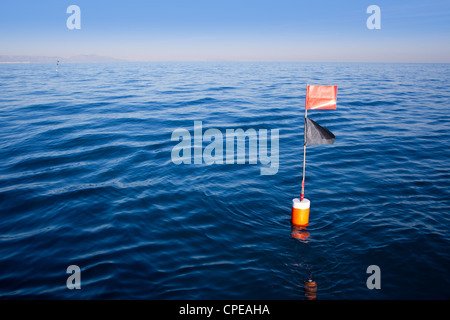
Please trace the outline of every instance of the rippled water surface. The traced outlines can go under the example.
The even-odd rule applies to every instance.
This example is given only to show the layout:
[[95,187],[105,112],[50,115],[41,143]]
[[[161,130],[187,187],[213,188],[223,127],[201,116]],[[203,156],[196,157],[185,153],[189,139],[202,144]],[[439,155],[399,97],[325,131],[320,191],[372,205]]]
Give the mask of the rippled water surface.
[[[318,284],[318,299],[450,299],[449,211],[450,207],[450,64],[162,63],[125,63],[121,64],[62,64],[58,73],[52,64],[0,64],[0,298],[103,299],[305,299],[301,283],[311,275]],[[184,128],[193,134],[194,121],[202,121],[203,130],[216,129],[225,134],[226,129],[279,129],[279,169],[275,175],[260,175],[263,164],[173,164],[171,151],[178,142],[170,140],[174,129]],[[335,144],[307,148],[306,197],[311,200],[310,225],[304,230],[293,229],[290,222],[291,200],[299,195],[302,175],[304,103],[307,83],[338,85],[338,105],[336,110],[314,110],[308,116],[336,134]],[[66,285],[68,265],[78,265],[81,269],[81,290],[68,290]],[[381,272],[381,290],[369,290],[366,285],[368,265],[379,265]]]

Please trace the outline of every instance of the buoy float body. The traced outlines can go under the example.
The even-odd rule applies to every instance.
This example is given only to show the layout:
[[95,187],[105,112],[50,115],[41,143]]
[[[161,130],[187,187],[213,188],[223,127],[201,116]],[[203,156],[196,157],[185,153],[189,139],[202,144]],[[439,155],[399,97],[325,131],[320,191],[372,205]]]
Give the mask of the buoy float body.
[[297,198],[293,199],[292,211],[291,220],[292,224],[300,226],[307,226],[309,222],[310,200],[306,199],[301,200]]

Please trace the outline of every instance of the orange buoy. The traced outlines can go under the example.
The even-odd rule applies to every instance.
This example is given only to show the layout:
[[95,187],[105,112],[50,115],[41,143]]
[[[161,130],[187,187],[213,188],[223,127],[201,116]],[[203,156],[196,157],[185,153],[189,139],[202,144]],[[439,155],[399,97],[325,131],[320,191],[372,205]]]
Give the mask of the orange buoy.
[[300,201],[300,199],[296,198],[294,200],[293,198],[292,213],[291,220],[292,224],[302,226],[307,226],[309,222],[310,201],[308,199],[304,199]]
[[316,299],[317,295],[317,286],[316,282],[311,279],[310,279],[304,283],[305,296],[308,300],[312,300]]

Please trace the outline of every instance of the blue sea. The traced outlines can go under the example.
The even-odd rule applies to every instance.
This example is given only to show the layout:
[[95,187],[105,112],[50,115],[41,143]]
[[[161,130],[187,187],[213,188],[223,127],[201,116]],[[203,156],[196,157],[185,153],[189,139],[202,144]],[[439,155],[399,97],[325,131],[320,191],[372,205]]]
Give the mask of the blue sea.
[[[78,64],[46,64],[0,64],[0,299],[257,299],[305,300],[303,283],[311,277],[318,285],[317,300],[382,299],[450,299],[450,64],[316,63],[129,63]],[[172,139],[173,131],[182,128],[194,135],[194,121],[201,121],[203,133],[210,128],[225,134],[227,129],[279,130],[279,164],[276,174],[261,174],[264,163],[187,163],[175,164],[172,160],[173,149],[179,142]],[[307,147],[305,197],[311,201],[309,224],[305,229],[291,226],[292,199],[300,196],[302,179],[305,84],[338,85],[337,110],[308,110],[308,116],[336,135],[335,144]],[[68,269],[73,264],[80,268],[80,289],[68,289]],[[368,266],[379,266],[380,289],[368,289]]]

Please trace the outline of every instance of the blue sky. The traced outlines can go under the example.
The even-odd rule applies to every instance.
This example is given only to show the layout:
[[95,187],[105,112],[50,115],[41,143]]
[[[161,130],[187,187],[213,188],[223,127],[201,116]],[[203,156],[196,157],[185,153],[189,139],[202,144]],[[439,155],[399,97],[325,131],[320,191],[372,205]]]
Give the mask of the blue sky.
[[[39,55],[68,57],[81,54],[95,54],[135,61],[293,61],[436,62],[450,62],[450,1],[421,1],[413,0],[387,1],[343,0],[339,1],[249,0],[158,0],[131,0],[123,1],[87,0],[21,1],[2,1],[0,13],[0,55]],[[73,3],[81,8],[81,30],[69,30],[66,26],[67,15],[66,10]],[[374,4],[381,8],[381,30],[370,30],[366,27],[367,7]]]

